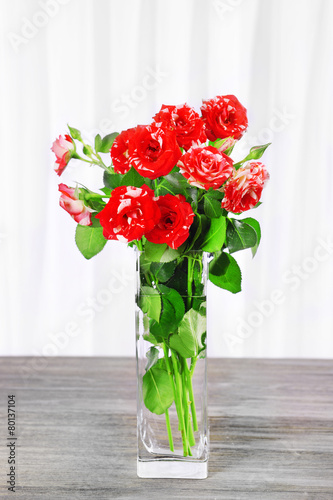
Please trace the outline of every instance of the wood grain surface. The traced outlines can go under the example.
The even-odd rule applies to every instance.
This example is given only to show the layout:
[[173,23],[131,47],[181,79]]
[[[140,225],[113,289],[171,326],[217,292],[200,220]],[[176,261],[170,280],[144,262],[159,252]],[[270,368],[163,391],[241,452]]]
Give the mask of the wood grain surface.
[[[136,383],[135,360],[128,358],[39,358],[9,357],[0,359],[0,498],[32,500],[93,499],[161,499],[300,500],[333,500],[333,361],[317,360],[208,359],[210,444],[209,477],[205,481],[140,479],[136,475]],[[17,480],[15,493],[7,492],[7,397],[15,393],[17,422]]]

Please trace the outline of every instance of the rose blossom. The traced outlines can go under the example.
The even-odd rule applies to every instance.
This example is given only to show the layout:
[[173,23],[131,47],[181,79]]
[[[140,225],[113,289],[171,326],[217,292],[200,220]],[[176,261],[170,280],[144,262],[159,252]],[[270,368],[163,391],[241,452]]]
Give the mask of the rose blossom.
[[227,95],[225,96],[218,96],[212,99],[204,101],[201,107],[202,114],[202,118],[205,122],[206,126],[206,134],[209,140],[214,141],[218,138],[225,138],[231,136],[235,139],[239,139],[244,133],[248,124],[246,110],[234,95]]
[[196,111],[185,103],[185,104],[176,106],[172,105],[162,105],[161,109],[153,118],[155,122],[160,123],[158,122],[164,123],[175,129],[177,141],[179,146],[187,150],[195,143],[199,142],[201,143],[207,140],[204,130],[204,123]]
[[168,195],[160,196],[155,200],[161,212],[161,216],[155,227],[149,232],[145,234],[146,239],[153,243],[165,243],[173,249],[177,248],[185,242],[189,235],[189,230],[194,218],[194,214],[190,204],[186,202],[186,198],[182,195]]
[[232,147],[237,141],[231,137],[229,137],[225,139],[223,143],[218,149],[221,152],[223,152]]
[[55,168],[54,169],[56,173],[60,176],[67,165],[72,156],[72,154],[75,149],[75,147],[72,139],[69,135],[65,135],[65,137],[61,136],[53,142],[51,149],[55,154],[56,156]]
[[121,132],[115,139],[111,148],[110,152],[115,172],[117,173],[124,174],[129,170],[131,166],[129,162],[129,151],[128,153],[129,146],[129,142],[136,128],[131,128]]
[[96,215],[100,222],[103,228],[103,234],[106,239],[128,242],[135,240],[140,240],[145,233],[153,229],[160,218],[160,211],[157,204],[154,200],[154,191],[149,188],[145,185],[141,187],[123,186],[115,188],[111,193],[111,197],[107,204],[100,213]]
[[136,127],[135,131],[129,143],[129,161],[140,175],[153,179],[168,174],[176,164],[181,155],[181,151],[176,141],[176,133],[165,125],[153,123],[151,125],[145,126],[140,126]]
[[254,207],[259,202],[265,183],[269,179],[269,175],[264,165],[259,162],[252,161],[239,168],[226,184],[224,190],[224,197],[222,201],[222,208],[234,213],[241,213]]
[[201,147],[194,147],[184,154],[178,162],[178,165],[182,174],[188,181],[191,185],[208,190],[211,187],[216,189],[222,186],[222,184],[233,174],[233,163],[232,159],[212,146],[203,146]]
[[81,225],[85,225],[88,226],[92,225],[90,209],[84,205],[83,201],[79,199],[75,196],[75,189],[69,187],[62,183],[57,187],[61,193],[59,203],[62,208],[68,212],[75,221]]

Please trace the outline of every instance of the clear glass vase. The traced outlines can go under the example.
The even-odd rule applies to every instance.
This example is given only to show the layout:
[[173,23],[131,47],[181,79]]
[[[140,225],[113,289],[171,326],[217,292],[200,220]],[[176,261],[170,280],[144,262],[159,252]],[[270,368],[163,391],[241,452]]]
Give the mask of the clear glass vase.
[[136,336],[137,368],[137,426],[138,448],[137,471],[139,477],[148,478],[182,478],[203,479],[207,477],[208,447],[206,361],[206,291],[208,264],[207,259],[208,254],[200,251],[191,251],[176,258],[171,251],[162,257],[162,262],[153,256],[153,263],[144,252],[137,251]]

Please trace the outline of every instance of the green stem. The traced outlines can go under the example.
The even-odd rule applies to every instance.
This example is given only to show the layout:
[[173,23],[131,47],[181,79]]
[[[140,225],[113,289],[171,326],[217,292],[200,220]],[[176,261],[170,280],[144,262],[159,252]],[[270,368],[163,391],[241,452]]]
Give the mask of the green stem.
[[189,404],[187,381],[185,366],[183,366],[187,364],[186,359],[182,358],[182,364],[183,368],[182,373],[183,395],[184,416],[186,432],[188,437],[189,445],[188,451],[190,456],[192,456],[191,448],[190,447],[195,445],[195,442],[193,433],[192,424],[190,419]]
[[174,446],[173,441],[172,432],[170,424],[170,421],[168,409],[165,412],[166,423],[168,435],[170,449],[173,453],[174,451]]
[[95,160],[92,159],[88,160],[84,158],[83,158],[77,154],[76,153],[75,158],[87,163],[100,166],[102,168],[109,173],[110,173],[110,168],[106,167],[103,162]]
[[[193,423],[193,429],[194,431],[198,431],[198,427],[197,420],[195,404],[193,389],[192,382],[192,377],[193,373],[192,368],[193,366],[193,371],[195,366],[197,358],[192,358],[191,372],[189,369],[186,360],[185,361],[185,368],[187,383],[187,387],[189,394],[190,401],[191,407],[191,411]],[[195,361],[193,364],[193,359],[195,359]]]
[[191,308],[192,298],[192,292],[193,272],[193,265],[194,263],[192,258],[190,257],[188,257],[188,268],[187,287],[187,308],[188,310]]
[[189,446],[186,431],[184,419],[184,413],[181,396],[182,392],[181,378],[179,373],[176,355],[171,348],[171,355],[173,366],[174,374],[176,382],[176,397],[178,408],[178,415],[181,433],[182,437],[183,449],[184,456],[188,456],[188,450]]
[[88,193],[86,194],[85,195],[85,200],[87,200],[87,201],[91,199],[99,199],[108,198],[108,196],[104,194],[105,195],[101,195],[96,193]]
[[[179,420],[179,412],[178,405],[176,399],[176,389],[172,370],[170,365],[168,349],[168,348],[164,341],[162,345],[163,347],[164,357],[167,370],[171,384],[173,392],[174,399],[177,413]],[[171,444],[170,447],[171,451],[175,451],[171,448]],[[169,418],[166,415],[166,419]],[[170,427],[170,431],[171,433],[171,429]],[[169,441],[170,443],[170,439],[169,437]],[[169,434],[169,429],[168,432]]]

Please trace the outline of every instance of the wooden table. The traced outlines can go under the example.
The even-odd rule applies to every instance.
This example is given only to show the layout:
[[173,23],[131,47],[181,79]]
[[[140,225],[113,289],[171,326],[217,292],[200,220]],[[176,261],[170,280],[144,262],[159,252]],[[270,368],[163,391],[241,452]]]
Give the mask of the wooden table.
[[[32,500],[91,499],[203,499],[258,500],[333,500],[333,361],[309,360],[210,359],[208,364],[209,396],[209,416],[211,447],[208,479],[202,481],[141,479],[136,477],[136,397],[135,360],[121,358],[34,358],[13,357],[0,359],[0,439],[0,498]],[[7,395],[15,395],[16,423],[16,493],[8,492],[5,484],[8,465]]]

